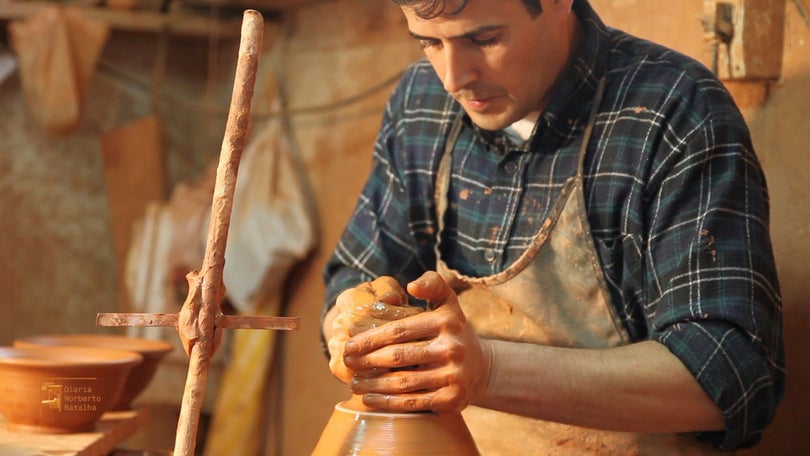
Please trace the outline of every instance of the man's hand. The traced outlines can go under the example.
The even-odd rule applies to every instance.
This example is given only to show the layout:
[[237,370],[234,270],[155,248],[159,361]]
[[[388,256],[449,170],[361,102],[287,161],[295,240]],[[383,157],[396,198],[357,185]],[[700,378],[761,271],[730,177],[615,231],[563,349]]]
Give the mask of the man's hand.
[[331,335],[328,341],[328,347],[331,357],[329,365],[333,374],[346,383],[350,383],[355,373],[344,365],[344,346],[351,337],[370,329],[378,327],[390,321],[396,320],[422,312],[421,308],[409,305],[407,295],[400,285],[392,277],[381,277],[373,281],[361,284],[340,294],[336,302],[336,309],[337,315],[333,321]]
[[365,405],[379,410],[402,411],[433,410],[439,412],[458,412],[467,406],[486,386],[489,378],[491,355],[489,346],[482,341],[467,324],[456,294],[436,272],[427,272],[423,276],[407,285],[407,291],[413,296],[428,302],[432,310],[397,319],[380,326],[359,329],[344,345],[343,360],[347,373],[352,373],[351,388],[355,394],[362,394]]

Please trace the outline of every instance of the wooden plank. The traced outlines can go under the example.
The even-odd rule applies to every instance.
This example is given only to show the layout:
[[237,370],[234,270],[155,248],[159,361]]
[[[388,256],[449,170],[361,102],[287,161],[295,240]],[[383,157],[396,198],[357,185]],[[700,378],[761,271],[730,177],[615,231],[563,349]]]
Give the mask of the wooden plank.
[[166,200],[166,175],[159,118],[155,115],[151,115],[105,132],[101,138],[101,146],[104,174],[108,197],[112,232],[118,269],[119,299],[119,309],[130,310],[125,284],[126,259],[129,249],[133,224],[143,216],[148,203],[159,202]]
[[107,412],[96,424],[96,429],[92,432],[64,434],[44,434],[9,431],[7,427],[7,420],[0,415],[0,453],[4,456],[27,456],[47,454],[57,454],[61,456],[101,456],[106,455],[147,423],[147,413],[140,409],[127,411]]

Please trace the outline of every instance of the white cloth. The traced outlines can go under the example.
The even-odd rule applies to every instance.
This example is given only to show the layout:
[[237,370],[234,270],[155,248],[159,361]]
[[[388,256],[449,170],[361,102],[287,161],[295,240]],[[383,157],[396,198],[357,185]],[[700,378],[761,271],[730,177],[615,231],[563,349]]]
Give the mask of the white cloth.
[[[243,153],[238,173],[225,256],[223,279],[228,299],[243,314],[253,314],[264,296],[269,296],[281,286],[290,268],[308,254],[316,240],[315,222],[308,199],[303,171],[295,160],[292,149],[278,122],[271,122],[262,128],[248,144]],[[177,184],[168,203],[154,203],[149,206],[144,217],[134,228],[127,260],[126,282],[134,311],[153,313],[177,312],[182,304],[182,296],[178,301],[173,284],[184,279],[185,273],[201,267],[203,259],[215,178],[215,165],[198,182]]]

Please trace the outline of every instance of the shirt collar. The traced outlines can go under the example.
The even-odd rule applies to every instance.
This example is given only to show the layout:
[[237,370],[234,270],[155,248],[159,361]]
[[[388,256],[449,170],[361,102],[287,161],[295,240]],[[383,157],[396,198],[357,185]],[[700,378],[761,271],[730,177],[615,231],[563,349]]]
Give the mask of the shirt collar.
[[610,48],[610,38],[608,29],[593,9],[587,0],[574,0],[573,10],[581,22],[583,34],[579,51],[561,78],[558,90],[539,118],[535,133],[530,141],[530,150],[539,150],[541,143],[544,149],[551,147],[553,151],[567,138],[572,137],[573,130],[583,128],[588,119],[599,81],[606,74]]

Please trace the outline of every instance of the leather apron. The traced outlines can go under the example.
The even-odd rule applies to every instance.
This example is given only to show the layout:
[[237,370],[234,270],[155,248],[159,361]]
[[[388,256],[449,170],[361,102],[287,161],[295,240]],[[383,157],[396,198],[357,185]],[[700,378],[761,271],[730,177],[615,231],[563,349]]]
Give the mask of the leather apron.
[[[567,180],[547,219],[543,223],[530,246],[512,265],[500,273],[483,277],[471,277],[460,274],[442,261],[439,251],[451,171],[452,151],[460,129],[460,114],[451,130],[437,174],[436,197],[439,238],[437,242],[437,270],[457,292],[467,320],[481,337],[563,347],[606,348],[629,343],[629,337],[612,305],[586,217],[582,172],[585,153],[604,86],[601,81],[582,144],[576,174]],[[671,434],[642,434],[602,431],[561,424],[470,406],[464,410],[463,415],[482,456],[615,455],[682,455],[719,454],[717,450],[687,435]]]

